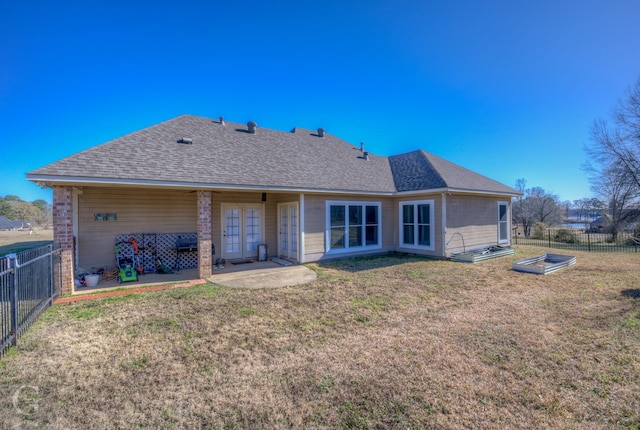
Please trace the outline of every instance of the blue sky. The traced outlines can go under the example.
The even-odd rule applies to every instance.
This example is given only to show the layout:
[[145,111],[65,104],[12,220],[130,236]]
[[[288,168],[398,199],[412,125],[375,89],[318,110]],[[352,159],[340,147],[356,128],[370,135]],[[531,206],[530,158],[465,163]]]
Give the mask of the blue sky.
[[65,1],[55,2],[11,2],[3,6],[0,16],[0,145],[4,161],[0,169],[0,197],[11,193],[29,201],[41,198],[51,201],[51,193],[25,180],[25,173],[68,155],[184,113],[224,118],[237,122],[255,121],[262,127],[286,131],[294,127],[321,128],[358,146],[361,141],[374,154],[389,155],[421,148],[514,187],[516,179],[525,177],[528,186],[539,186],[567,201],[591,196],[588,181],[581,168],[586,159],[583,148],[589,141],[589,127],[595,118],[606,117],[627,88],[640,77],[640,57],[638,53],[640,4],[637,0],[579,1],[349,1],[171,1]]

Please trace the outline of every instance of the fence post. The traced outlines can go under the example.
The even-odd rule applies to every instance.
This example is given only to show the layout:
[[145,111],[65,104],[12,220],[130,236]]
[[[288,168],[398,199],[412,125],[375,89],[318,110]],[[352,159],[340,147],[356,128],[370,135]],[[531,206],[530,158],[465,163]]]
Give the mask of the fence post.
[[49,257],[47,259],[49,267],[49,283],[48,296],[51,300],[52,299],[54,294],[54,262],[53,249],[53,245],[48,245],[47,248]]
[[8,285],[10,289],[10,305],[11,309],[10,316],[10,331],[12,335],[12,346],[16,346],[18,337],[18,305],[17,282],[16,270],[17,266],[17,254],[10,254],[6,256],[8,262],[9,274],[9,278]]
[[548,229],[548,247],[551,248],[551,231],[552,230]]
[[591,232],[587,231],[587,235],[588,247],[588,252],[592,251],[591,250],[590,243],[590,233]]

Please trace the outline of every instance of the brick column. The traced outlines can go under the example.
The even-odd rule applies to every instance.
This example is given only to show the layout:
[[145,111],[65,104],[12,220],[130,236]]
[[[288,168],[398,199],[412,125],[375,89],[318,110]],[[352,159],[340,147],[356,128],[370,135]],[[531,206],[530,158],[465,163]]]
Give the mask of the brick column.
[[74,266],[73,268],[74,252],[73,223],[73,194],[72,187],[68,186],[59,186],[55,185],[53,187],[53,205],[52,209],[54,234],[54,243],[60,244],[61,248],[61,283],[61,294],[71,294],[74,289]]
[[211,211],[211,192],[207,191],[197,191],[197,198],[198,222],[198,273],[199,278],[209,278],[212,274],[212,254],[211,250],[212,242]]

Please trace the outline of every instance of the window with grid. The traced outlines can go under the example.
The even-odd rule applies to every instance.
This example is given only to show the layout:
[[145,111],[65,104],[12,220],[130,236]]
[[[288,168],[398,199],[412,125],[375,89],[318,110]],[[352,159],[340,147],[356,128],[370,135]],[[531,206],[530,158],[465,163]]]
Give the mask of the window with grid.
[[381,211],[381,204],[377,202],[351,202],[327,201],[327,252],[341,252],[354,251],[362,249],[373,249],[381,247],[381,229],[380,225]]
[[400,211],[399,215],[400,223],[400,243],[402,247],[415,248],[427,250],[435,250],[434,239],[434,207],[433,200],[423,200],[421,201],[409,201],[400,203]]

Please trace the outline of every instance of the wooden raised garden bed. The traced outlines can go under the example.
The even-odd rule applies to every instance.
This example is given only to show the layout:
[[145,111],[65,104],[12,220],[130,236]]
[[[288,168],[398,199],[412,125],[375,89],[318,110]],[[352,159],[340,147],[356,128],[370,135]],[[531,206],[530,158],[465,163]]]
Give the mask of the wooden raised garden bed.
[[576,257],[571,255],[549,254],[542,255],[519,261],[513,263],[512,268],[517,271],[545,275],[572,265],[576,264]]

